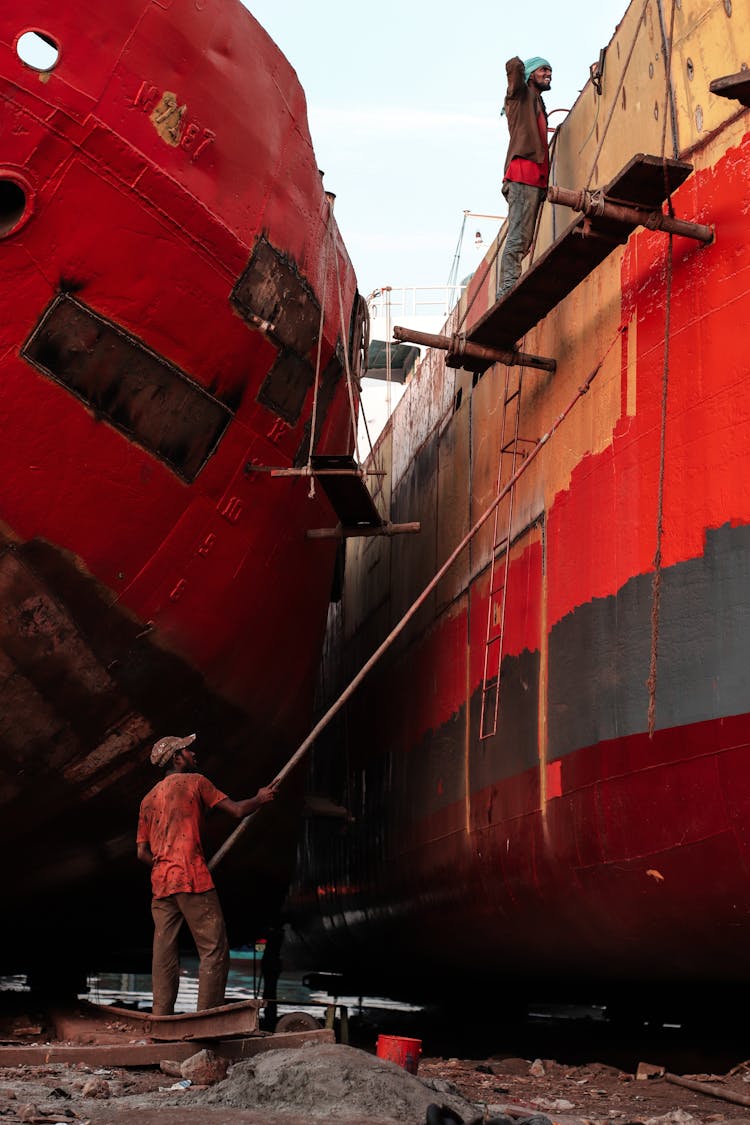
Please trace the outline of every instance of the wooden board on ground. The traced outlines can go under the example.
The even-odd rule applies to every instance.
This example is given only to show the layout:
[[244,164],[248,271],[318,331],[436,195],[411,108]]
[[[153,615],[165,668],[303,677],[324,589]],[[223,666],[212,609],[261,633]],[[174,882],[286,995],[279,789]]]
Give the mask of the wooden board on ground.
[[114,1067],[134,1067],[157,1066],[163,1060],[183,1061],[203,1048],[210,1049],[223,1058],[235,1061],[276,1049],[301,1047],[305,1043],[335,1043],[335,1033],[327,1028],[313,1031],[273,1034],[235,1039],[190,1040],[181,1042],[98,1044],[76,1045],[48,1044],[13,1047],[0,1047],[0,1067],[41,1066],[53,1063],[84,1064],[91,1066]]

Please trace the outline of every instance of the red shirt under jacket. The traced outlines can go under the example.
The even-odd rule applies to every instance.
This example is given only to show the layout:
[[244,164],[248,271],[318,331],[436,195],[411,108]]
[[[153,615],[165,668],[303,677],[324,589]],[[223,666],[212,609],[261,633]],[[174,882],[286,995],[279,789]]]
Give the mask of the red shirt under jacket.
[[[516,157],[512,159],[504,176],[504,180],[522,183],[532,186],[543,188],[548,187],[549,173],[549,155],[546,156],[544,163],[540,164],[522,157]],[[537,120],[540,133],[546,148],[547,142],[547,121],[544,113],[540,111],[537,116]]]

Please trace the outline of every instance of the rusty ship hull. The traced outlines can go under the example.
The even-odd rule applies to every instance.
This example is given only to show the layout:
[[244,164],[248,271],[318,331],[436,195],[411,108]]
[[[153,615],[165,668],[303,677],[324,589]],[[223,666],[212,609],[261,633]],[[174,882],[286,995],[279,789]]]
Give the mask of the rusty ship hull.
[[[607,49],[600,89],[590,81],[557,136],[552,180],[568,188],[607,185],[638,151],[690,164],[692,171],[671,197],[676,216],[714,229],[711,245],[638,227],[523,338],[522,351],[557,360],[556,373],[495,365],[482,374],[446,367],[444,351],[430,352],[380,440],[375,460],[388,473],[382,499],[394,519],[420,519],[419,539],[349,546],[343,602],[331,614],[325,677],[331,699],[379,645],[573,399],[574,407],[435,588],[353,697],[331,743],[317,748],[310,785],[348,809],[354,822],[309,823],[301,849],[298,885],[289,905],[293,950],[301,961],[347,972],[364,988],[416,998],[620,997],[693,989],[750,981],[750,719],[747,684],[750,661],[750,368],[745,340],[750,314],[750,115],[744,104],[711,93],[710,82],[745,69],[750,30],[748,6],[690,0],[631,4]],[[488,345],[509,343],[491,334],[498,254],[489,253],[448,325]],[[537,258],[565,231],[571,212],[546,204],[537,244]],[[490,660],[499,650],[501,669],[498,707]],[[528,299],[536,300],[549,280],[542,272]],[[595,371],[589,392],[576,400],[578,388]]]
[[[345,351],[356,374],[362,328],[356,281],[323,188],[308,130],[304,94],[292,68],[253,17],[236,0],[123,0],[111,6],[32,0],[4,5],[0,18],[0,257],[2,261],[0,519],[0,829],[9,922],[0,945],[0,967],[25,968],[49,938],[41,919],[50,919],[65,949],[97,954],[99,966],[118,949],[148,946],[148,877],[133,860],[138,802],[156,779],[147,757],[154,737],[197,730],[205,771],[235,798],[271,779],[307,730],[335,562],[335,543],[307,541],[305,531],[336,522],[325,496],[300,477],[273,478],[267,470],[307,464],[315,398],[315,452],[347,454],[353,446]],[[225,898],[231,929],[240,941],[264,930],[288,877],[291,804],[280,800],[277,818],[265,818],[265,843],[243,842],[226,862]],[[209,850],[233,827],[211,822]],[[28,38],[52,60],[23,57]]]

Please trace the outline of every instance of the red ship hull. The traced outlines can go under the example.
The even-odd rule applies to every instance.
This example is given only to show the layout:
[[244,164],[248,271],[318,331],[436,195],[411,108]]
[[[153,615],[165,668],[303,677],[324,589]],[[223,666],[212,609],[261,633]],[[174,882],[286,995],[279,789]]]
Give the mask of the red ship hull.
[[[533,441],[546,432],[600,359],[601,374],[517,485],[507,527],[510,554],[503,608],[502,672],[497,731],[480,737],[493,543],[492,521],[477,535],[352,700],[334,750],[319,748],[312,784],[349,808],[355,819],[345,830],[311,824],[302,850],[300,883],[290,907],[300,959],[351,973],[363,988],[433,999],[501,986],[503,995],[606,997],[649,981],[649,989],[749,982],[750,898],[750,714],[748,710],[750,509],[750,400],[747,353],[738,335],[750,319],[750,261],[747,228],[750,138],[745,110],[712,102],[715,130],[684,109],[691,97],[706,103],[674,61],[674,155],[695,162],[695,172],[672,198],[678,216],[716,225],[711,247],[676,237],[669,280],[666,236],[642,230],[526,337],[522,351],[558,359],[556,375],[524,374],[519,433]],[[362,664],[493,499],[499,454],[505,369],[494,367],[479,380],[448,369],[433,355],[408,391],[376,453],[390,472],[391,518],[421,520],[421,542],[364,548],[348,559],[348,584],[333,643],[344,669]],[[694,0],[678,11],[674,43],[694,58],[700,47],[729,71],[720,49],[727,17]],[[558,141],[559,183],[575,184],[576,157],[594,114],[595,90],[588,86]],[[629,42],[659,48],[658,27],[637,32],[632,8],[608,51],[609,95],[627,103],[617,84]],[[468,329],[494,301],[494,273],[480,268],[458,313]],[[601,155],[603,183],[633,156],[621,131]],[[661,499],[661,600],[652,585]],[[627,75],[628,99],[648,97],[638,67]],[[649,737],[649,705],[655,706],[655,731]]]
[[[17,923],[3,938],[0,965],[13,967],[41,942],[39,912],[64,922],[65,936],[106,958],[114,948],[148,942],[148,881],[133,859],[138,802],[154,780],[147,753],[156,736],[197,730],[206,773],[237,798],[268,782],[307,730],[334,568],[335,546],[306,539],[306,530],[336,522],[322,493],[309,498],[309,481],[259,470],[306,465],[316,395],[315,452],[347,453],[353,446],[344,349],[356,374],[359,306],[355,280],[324,191],[307,129],[305,99],[293,70],[253,18],[234,0],[123,0],[111,6],[31,0],[4,6],[0,19],[0,257],[2,264],[0,503],[0,792],[5,884]],[[233,934],[246,940],[274,910],[288,875],[292,798],[264,821],[264,842],[247,840],[227,862],[225,898]],[[19,40],[30,30],[57,51],[56,64],[44,71],[21,61]],[[211,825],[212,843],[232,826]]]

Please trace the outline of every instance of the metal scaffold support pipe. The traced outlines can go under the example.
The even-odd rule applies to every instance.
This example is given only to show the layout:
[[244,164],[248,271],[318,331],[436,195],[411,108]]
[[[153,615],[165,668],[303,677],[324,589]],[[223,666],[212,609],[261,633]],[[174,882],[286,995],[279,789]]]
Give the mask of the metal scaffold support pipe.
[[424,346],[447,351],[458,357],[465,356],[484,361],[489,364],[500,363],[510,366],[531,367],[550,372],[556,372],[556,360],[516,351],[509,349],[499,349],[469,342],[463,334],[457,333],[450,336],[439,335],[397,326],[393,329],[394,338],[399,342],[420,344]]
[[684,236],[708,245],[715,238],[712,227],[683,220],[664,214],[660,211],[649,211],[633,206],[612,202],[600,193],[583,190],[579,191],[550,185],[547,191],[547,198],[550,203],[565,206],[582,213],[591,218],[606,218],[627,224],[633,227],[642,226],[646,228]]

